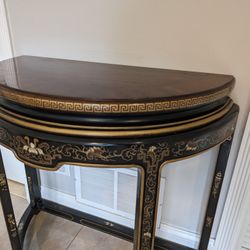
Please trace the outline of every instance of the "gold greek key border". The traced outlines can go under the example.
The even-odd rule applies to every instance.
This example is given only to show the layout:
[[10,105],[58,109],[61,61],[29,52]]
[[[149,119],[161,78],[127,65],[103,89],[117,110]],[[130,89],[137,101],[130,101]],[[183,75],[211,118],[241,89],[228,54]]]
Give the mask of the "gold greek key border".
[[33,118],[18,114],[4,108],[0,107],[0,113],[1,111],[4,113],[17,118],[28,121],[33,122],[40,124],[58,127],[63,127],[68,128],[94,130],[132,130],[145,129],[149,129],[167,127],[179,125],[188,123],[203,119],[207,117],[209,117],[219,112],[228,106],[232,101],[230,98],[223,106],[216,110],[207,114],[198,117],[187,119],[183,121],[171,122],[159,124],[150,125],[130,126],[118,126],[114,127],[110,126],[109,127],[99,126],[92,126],[69,124],[54,122],[46,121],[34,118]]
[[181,99],[169,100],[155,102],[137,103],[96,103],[81,101],[68,100],[64,100],[57,98],[41,96],[37,95],[37,96],[27,93],[21,92],[1,86],[0,87],[0,95],[8,100],[21,104],[33,107],[52,110],[73,112],[90,113],[109,113],[113,114],[124,113],[139,113],[158,112],[174,110],[189,108],[210,103],[229,95],[232,89],[232,85],[226,88],[213,93],[196,97],[182,97]]
[[0,118],[17,125],[36,130],[46,132],[57,134],[70,135],[78,136],[95,137],[99,137],[113,138],[117,137],[121,138],[123,137],[148,136],[157,135],[169,133],[174,132],[178,132],[194,128],[208,124],[219,119],[229,112],[233,105],[233,102],[231,101],[221,110],[216,113],[202,119],[193,121],[188,123],[180,124],[173,126],[169,126],[157,128],[141,129],[140,128],[133,130],[119,130],[113,131],[105,130],[77,129],[64,127],[62,123],[60,127],[52,127],[48,125],[45,125],[41,123],[35,123],[31,121],[27,121],[0,111]]

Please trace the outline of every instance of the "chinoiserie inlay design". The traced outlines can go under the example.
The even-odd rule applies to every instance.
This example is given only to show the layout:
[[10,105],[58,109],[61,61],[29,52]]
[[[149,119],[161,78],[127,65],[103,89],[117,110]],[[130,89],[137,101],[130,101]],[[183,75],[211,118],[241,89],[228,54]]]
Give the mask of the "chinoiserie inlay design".
[[152,234],[148,232],[146,232],[145,234],[144,232],[144,236],[148,238],[151,238]]
[[174,110],[193,107],[200,105],[206,104],[220,99],[228,95],[231,91],[231,87],[227,88],[219,91],[218,92],[196,97],[192,97],[182,98],[178,100],[170,100],[154,102],[144,103],[94,103],[71,101],[63,101],[59,99],[50,99],[47,97],[43,97],[33,96],[29,94],[24,93],[20,93],[10,90],[3,88],[0,89],[0,95],[11,101],[22,104],[39,108],[43,108],[47,109],[65,111],[77,112],[88,113],[135,113],[156,112]]
[[209,228],[211,227],[213,221],[213,217],[207,216],[205,224],[206,227]]
[[44,155],[43,150],[41,148],[37,147],[37,145],[39,141],[39,140],[35,138],[34,137],[33,142],[32,142],[28,136],[25,136],[24,139],[26,141],[26,145],[23,146],[23,150],[24,150],[32,154],[39,155]]
[[[103,146],[52,142],[53,141],[45,141],[41,139],[18,135],[12,135],[5,128],[0,128],[0,142],[13,150],[19,158],[27,163],[42,167],[55,168],[57,164],[64,162],[87,163],[97,164],[106,162],[112,164],[124,163],[141,165],[145,169],[144,192],[144,199],[142,224],[141,233],[142,241],[141,249],[147,250],[152,241],[152,234],[155,226],[153,224],[155,213],[155,205],[158,189],[157,181],[159,176],[159,169],[162,164],[168,160],[188,156],[200,152],[217,144],[230,137],[233,132],[233,128],[234,120],[214,132],[189,140],[183,139],[173,143],[166,141],[160,142],[153,144],[134,144],[126,146],[120,145],[119,147],[108,144]],[[209,224],[209,220],[205,223]]]
[[212,190],[212,194],[214,199],[216,199],[219,192],[219,189],[221,185],[223,176],[221,171],[217,172],[219,173],[216,173],[214,181],[214,184]]
[[0,185],[1,191],[7,191],[8,190],[7,186],[7,182],[6,175],[3,173],[1,173],[0,176]]
[[7,183],[6,179],[5,174],[0,174],[0,187],[2,187],[6,185]]
[[11,237],[15,238],[17,235],[17,229],[14,215],[12,214],[8,214],[7,216],[7,220],[9,227],[9,229],[11,233]]

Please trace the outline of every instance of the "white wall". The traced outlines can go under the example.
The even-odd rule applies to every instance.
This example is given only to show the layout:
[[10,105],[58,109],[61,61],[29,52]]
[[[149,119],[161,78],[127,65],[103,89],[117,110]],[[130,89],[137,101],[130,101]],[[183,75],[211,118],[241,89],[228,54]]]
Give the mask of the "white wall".
[[[236,78],[236,87],[232,95],[233,99],[240,105],[241,110],[233,148],[228,169],[226,181],[223,190],[224,194],[219,206],[222,207],[241,137],[246,118],[250,105],[250,17],[249,13],[250,7],[250,0],[217,0],[203,1],[191,0],[187,1],[169,0],[147,0],[143,1],[137,0],[108,0],[104,1],[90,0],[78,0],[70,1],[62,0],[44,1],[32,0],[6,0],[9,14],[16,55],[23,54],[106,62],[198,71],[233,74]],[[193,168],[193,174],[199,179],[203,173]],[[200,190],[196,189],[194,195],[200,197]],[[178,178],[185,178],[184,174],[180,172]],[[180,186],[181,191],[185,186]]]
[[10,38],[9,32],[7,19],[6,12],[5,4],[4,0],[0,0],[0,60],[3,60],[12,57],[12,50]]
[[[0,0],[0,61],[9,58],[13,56],[11,42],[8,28],[8,24],[5,9],[5,5],[3,0]],[[23,164],[15,159],[13,159],[13,155],[12,152],[1,146],[0,147],[0,148],[6,168],[6,174],[8,178],[9,179],[17,181],[21,183],[26,183],[25,172]],[[5,70],[5,79],[11,80],[11,82],[15,82],[15,77],[13,65],[9,64],[4,70]]]
[[237,80],[237,84],[232,96],[236,103],[240,104],[241,110],[239,128],[243,127],[250,104],[250,27],[250,0],[214,0],[206,1],[148,0],[144,1],[136,0],[108,0],[104,1],[90,0],[78,0],[70,1],[62,0],[44,1],[21,0],[6,0],[10,18],[15,50],[16,54],[25,54],[86,60],[178,69],[233,74]]

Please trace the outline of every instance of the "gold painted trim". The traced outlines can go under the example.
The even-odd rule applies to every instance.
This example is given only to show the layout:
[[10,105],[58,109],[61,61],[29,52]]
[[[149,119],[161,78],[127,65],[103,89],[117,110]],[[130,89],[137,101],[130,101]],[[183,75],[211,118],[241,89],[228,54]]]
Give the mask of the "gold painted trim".
[[219,189],[220,189],[223,178],[223,175],[221,171],[218,171],[216,174],[214,179],[214,183],[212,189],[212,195],[214,199],[217,199],[217,194],[219,193]]
[[17,125],[19,125],[30,129],[57,134],[69,135],[91,137],[104,137],[108,138],[121,137],[130,137],[147,136],[151,136],[170,133],[174,132],[178,132],[186,130],[191,129],[208,124],[219,119],[229,112],[233,105],[231,100],[223,109],[218,112],[211,115],[202,119],[187,123],[169,127],[143,129],[133,130],[125,130],[127,131],[119,130],[114,131],[100,130],[90,130],[67,128],[62,123],[61,127],[57,127],[57,128],[46,125],[34,123],[30,121],[26,121],[12,116],[8,114],[3,113],[3,111],[0,112],[0,118]]
[[0,176],[0,187],[2,187],[6,185],[7,184],[6,177],[4,173],[1,173]]
[[137,126],[118,126],[114,127],[110,126],[109,127],[99,126],[87,126],[81,125],[69,124],[46,121],[21,115],[8,110],[2,107],[0,107],[0,111],[1,111],[14,117],[23,119],[24,120],[42,124],[47,125],[49,125],[57,127],[74,128],[78,129],[99,130],[129,130],[142,129],[157,128],[173,126],[187,123],[203,119],[217,113],[222,110],[233,101],[230,98],[223,106],[216,110],[208,114],[203,115],[195,118],[188,119],[184,121],[172,122],[160,124],[151,125]]
[[182,109],[186,108],[190,108],[210,103],[229,95],[232,89],[232,85],[226,88],[213,93],[203,95],[195,97],[182,97],[178,99],[178,97],[174,100],[169,100],[153,102],[115,103],[97,103],[84,101],[72,100],[74,99],[64,100],[57,97],[51,97],[22,92],[13,89],[9,89],[3,86],[0,86],[0,96],[1,96],[8,100],[24,105],[37,108],[54,110],[61,111],[71,112],[90,113],[109,113],[113,114],[126,113],[138,113],[159,112]]
[[[145,171],[143,167],[139,165],[127,164],[122,165],[110,164],[94,164],[78,162],[68,162],[66,161],[57,163],[54,168],[39,167],[41,166],[26,161],[20,158],[15,151],[10,147],[0,142],[0,144],[9,149],[13,152],[17,159],[18,159],[25,164],[31,167],[43,170],[50,171],[57,171],[61,167],[64,165],[70,165],[87,167],[106,168],[137,168],[140,172],[141,177],[140,196],[140,211],[139,216],[138,233],[137,237],[139,237],[139,240],[137,242],[137,247],[139,247],[135,249],[140,249],[141,239],[142,220],[143,206],[143,197],[144,189]],[[156,205],[154,219],[153,231],[152,236],[153,234],[152,241],[151,250],[153,250],[155,236],[157,217],[158,206],[160,186],[160,180],[162,172],[163,167],[170,163],[176,162],[192,158],[205,152],[216,146],[220,145],[227,140],[231,139],[232,138],[231,134],[230,136],[226,138],[222,141],[206,149],[188,156],[182,157],[176,159],[168,160],[162,163],[159,168],[158,180],[157,181],[158,188],[156,196]]]
[[17,237],[18,233],[17,235],[17,227],[15,218],[14,214],[10,213],[6,215],[8,216],[7,217],[8,229],[9,227],[11,237],[13,238]]
[[213,220],[213,217],[207,216],[205,222],[205,226],[208,228],[210,228],[212,224]]
[[3,191],[8,191],[8,188],[6,176],[4,173],[1,173],[0,176],[0,190]]
[[[160,184],[162,173],[163,168],[166,167],[167,167],[168,164],[177,162],[186,160],[197,156],[202,154],[215,147],[222,144],[230,138],[232,138],[232,135],[229,136],[222,141],[204,150],[193,154],[188,156],[181,157],[177,159],[168,160],[162,163],[159,168],[159,173],[157,182],[158,188],[156,196],[156,205],[154,219],[153,234],[155,236],[157,219],[158,211],[159,196],[160,188]],[[154,250],[154,243],[155,237],[152,238],[152,248],[149,250]]]
[[137,242],[137,248],[135,249],[140,249],[141,239],[142,220],[143,206],[143,201],[142,196],[143,198],[144,189],[145,171],[143,167],[139,165],[133,164],[115,165],[117,164],[96,164],[77,162],[70,162],[64,161],[66,162],[60,162],[56,164],[55,168],[52,168],[42,167],[38,165],[29,162],[19,157],[15,151],[10,147],[0,142],[0,146],[1,145],[7,148],[12,151],[16,158],[28,166],[36,169],[54,172],[58,170],[64,165],[69,165],[85,167],[102,168],[137,168],[141,179],[140,192],[139,211],[139,216],[138,220],[139,222],[137,226],[138,228],[133,232],[138,232],[138,235],[134,235],[134,242],[138,241]]

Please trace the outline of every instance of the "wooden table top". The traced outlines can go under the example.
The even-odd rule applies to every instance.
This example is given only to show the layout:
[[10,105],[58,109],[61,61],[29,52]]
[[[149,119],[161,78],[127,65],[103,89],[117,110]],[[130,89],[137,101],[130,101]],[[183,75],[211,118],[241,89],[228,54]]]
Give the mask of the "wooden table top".
[[0,95],[3,99],[31,107],[73,112],[92,113],[132,113],[163,112],[186,108],[190,108],[211,103],[221,99],[229,94],[234,85],[234,77],[229,75],[213,74],[162,69],[128,66],[58,59],[27,56],[22,56],[0,62]]

